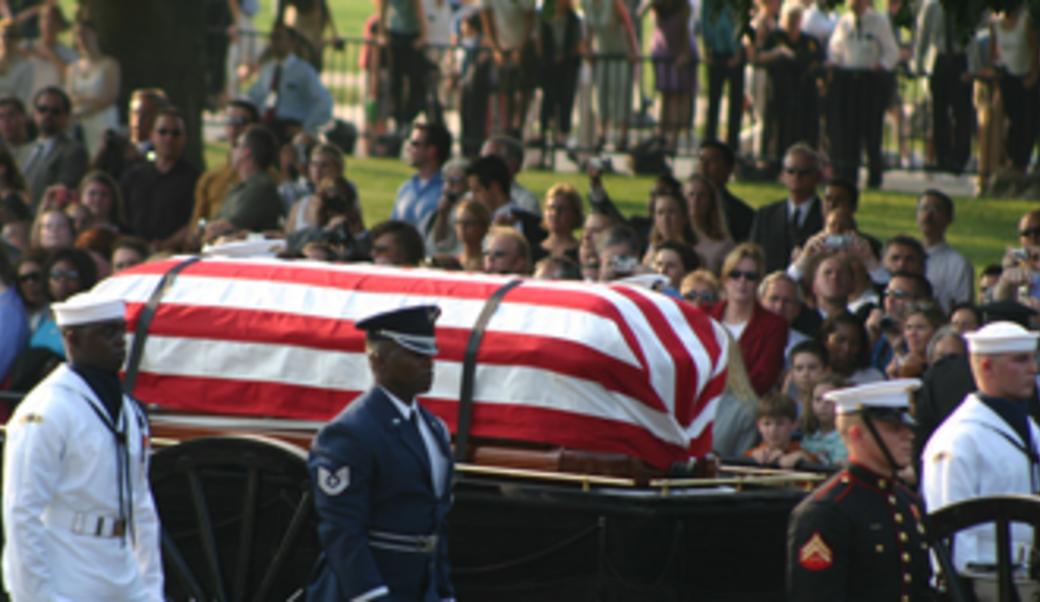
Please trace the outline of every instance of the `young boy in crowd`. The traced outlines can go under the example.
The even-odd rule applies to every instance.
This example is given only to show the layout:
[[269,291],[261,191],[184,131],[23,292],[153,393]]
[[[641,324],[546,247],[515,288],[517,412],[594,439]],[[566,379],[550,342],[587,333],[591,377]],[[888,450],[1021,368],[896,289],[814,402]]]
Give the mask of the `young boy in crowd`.
[[761,465],[776,466],[783,468],[793,468],[800,462],[816,462],[817,458],[812,454],[802,449],[799,443],[792,440],[792,435],[797,425],[797,403],[785,394],[775,393],[766,396],[759,402],[756,414],[756,424],[762,441],[759,445],[748,450],[745,455]]
[[811,393],[816,383],[825,375],[829,373],[828,360],[826,348],[818,342],[810,339],[796,344],[789,353],[788,358],[789,367],[784,388],[785,394],[792,399],[801,400]]

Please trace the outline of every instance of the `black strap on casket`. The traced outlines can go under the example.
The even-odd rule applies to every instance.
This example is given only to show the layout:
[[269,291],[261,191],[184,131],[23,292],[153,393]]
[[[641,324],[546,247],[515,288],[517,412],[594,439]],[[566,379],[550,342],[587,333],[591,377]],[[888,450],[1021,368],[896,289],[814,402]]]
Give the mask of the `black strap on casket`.
[[476,357],[488,323],[500,304],[501,300],[508,292],[522,283],[523,279],[514,279],[505,284],[493,293],[486,301],[479,316],[474,324],[464,353],[463,360],[461,387],[459,399],[459,411],[456,431],[455,456],[456,461],[467,461],[469,451],[469,437],[472,420],[472,411],[476,362]]
[[140,363],[149,329],[161,301],[176,279],[177,275],[186,268],[202,258],[198,256],[192,256],[175,265],[164,274],[145,305],[141,310],[137,319],[133,342],[129,352],[123,382],[125,391],[131,396],[135,386]]

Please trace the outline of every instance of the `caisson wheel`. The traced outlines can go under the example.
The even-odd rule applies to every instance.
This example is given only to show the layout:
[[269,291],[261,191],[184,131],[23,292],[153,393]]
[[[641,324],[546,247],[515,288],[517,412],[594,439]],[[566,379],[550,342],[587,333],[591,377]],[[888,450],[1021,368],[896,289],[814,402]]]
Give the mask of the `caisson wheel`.
[[152,462],[151,482],[163,529],[162,547],[167,596],[173,600],[236,602],[284,601],[297,595],[305,586],[319,551],[314,512],[306,466],[306,452],[282,441],[252,436],[236,436],[195,439],[156,452]]

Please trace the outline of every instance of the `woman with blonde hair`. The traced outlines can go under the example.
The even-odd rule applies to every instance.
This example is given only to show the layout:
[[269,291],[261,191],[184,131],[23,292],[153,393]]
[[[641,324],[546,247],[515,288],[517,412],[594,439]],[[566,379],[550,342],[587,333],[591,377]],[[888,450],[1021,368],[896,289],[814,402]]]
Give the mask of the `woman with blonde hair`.
[[94,155],[104,141],[106,130],[118,128],[119,118],[116,102],[119,94],[121,75],[119,63],[112,57],[102,54],[98,41],[98,34],[93,24],[85,20],[78,20],[74,28],[74,32],[79,59],[69,67],[66,76],[66,85],[72,104],[72,115],[82,129],[83,141],[90,155]]
[[541,243],[542,248],[549,256],[566,256],[577,261],[577,254],[579,243],[578,239],[574,236],[574,232],[584,221],[581,195],[574,186],[566,183],[556,183],[547,191],[543,205],[543,226],[549,235]]
[[0,22],[0,97],[14,96],[20,99],[25,106],[31,106],[34,90],[33,85],[34,71],[32,62],[25,58],[19,46],[20,37],[18,24],[9,19],[5,19]]
[[783,365],[788,326],[783,318],[765,309],[758,301],[756,291],[758,283],[762,278],[765,262],[761,247],[752,243],[742,243],[733,249],[725,258],[722,268],[722,281],[725,298],[714,306],[709,313],[727,329],[737,342],[748,370],[750,380],[757,394],[764,395],[778,384]]
[[118,232],[122,230],[124,221],[123,201],[121,189],[117,182],[106,172],[99,170],[93,170],[85,175],[80,181],[78,191],[79,202],[89,211],[92,217],[91,223],[97,227],[102,227]]
[[693,174],[687,180],[683,187],[683,192],[689,213],[690,226],[696,235],[697,242],[693,247],[706,267],[717,274],[726,255],[735,245],[728,228],[722,208],[722,198],[716,186],[705,175]]
[[652,220],[648,240],[649,244],[643,260],[644,265],[650,267],[656,254],[657,248],[661,243],[668,241],[684,244],[694,247],[698,241],[689,221],[689,212],[687,208],[686,201],[681,194],[662,193],[652,195],[651,212]]
[[484,204],[474,199],[468,199],[460,203],[455,209],[455,216],[454,225],[456,237],[461,246],[461,250],[457,257],[465,271],[483,271],[483,240],[489,229],[491,221],[490,212]]
[[728,349],[726,386],[717,406],[713,427],[713,451],[723,459],[741,457],[744,451],[754,446],[758,435],[756,424],[756,408],[759,402],[759,397],[750,381],[742,355],[731,334],[727,332],[726,335],[729,340]]

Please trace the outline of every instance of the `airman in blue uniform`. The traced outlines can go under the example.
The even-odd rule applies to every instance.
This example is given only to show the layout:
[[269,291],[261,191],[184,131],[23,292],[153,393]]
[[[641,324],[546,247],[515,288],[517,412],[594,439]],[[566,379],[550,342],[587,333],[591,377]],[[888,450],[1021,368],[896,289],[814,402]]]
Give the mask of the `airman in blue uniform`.
[[366,351],[376,386],[354,401],[317,434],[308,462],[319,522],[319,535],[323,550],[316,575],[308,590],[308,600],[325,602],[378,600],[427,602],[455,600],[449,573],[445,523],[451,502],[452,465],[449,433],[441,421],[416,402],[415,396],[429,390],[433,376],[433,357],[437,351],[433,325],[440,311],[432,305],[385,312],[357,322],[357,328],[366,331]]

